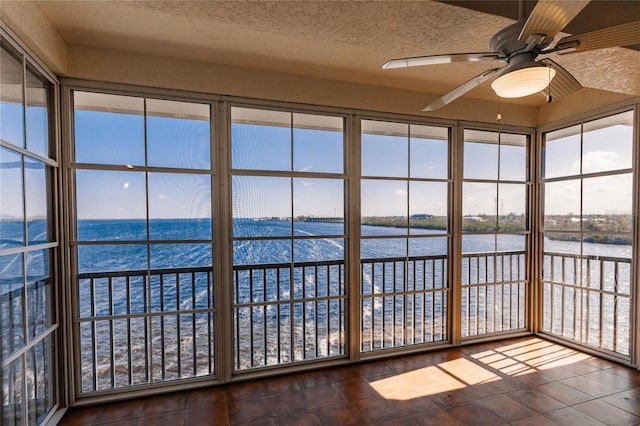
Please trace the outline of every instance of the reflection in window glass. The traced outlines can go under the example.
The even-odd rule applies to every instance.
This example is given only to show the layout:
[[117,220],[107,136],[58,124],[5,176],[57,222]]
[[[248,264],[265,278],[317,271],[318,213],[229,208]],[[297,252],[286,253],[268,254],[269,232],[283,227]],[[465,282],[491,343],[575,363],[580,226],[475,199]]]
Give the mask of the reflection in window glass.
[[304,114],[293,114],[293,170],[300,171],[331,173],[342,173],[344,168],[343,153],[343,118]]
[[492,232],[496,230],[497,220],[497,185],[493,183],[481,183],[465,182],[463,185],[463,230],[467,232],[473,231],[478,232]]
[[411,138],[410,141],[410,174],[412,178],[423,178],[448,179],[448,129],[428,126],[410,125]]
[[408,177],[408,124],[393,123],[363,120],[361,125],[362,127],[361,165],[362,169],[362,176],[403,177]]
[[175,240],[188,239],[212,239],[211,216],[211,177],[207,175],[164,173],[149,173],[148,181],[149,235],[151,239]]
[[24,417],[23,409],[26,398],[23,393],[23,361],[22,357],[19,357],[2,369],[2,373],[1,382],[7,386],[8,391],[5,395],[6,404],[0,412],[2,416],[0,419],[3,425],[14,426],[26,424],[27,420]]
[[580,158],[581,152],[580,139],[580,126],[575,126],[545,134],[544,151],[544,176],[546,179],[555,177],[576,175],[580,173]]
[[0,232],[2,236],[0,239],[0,249],[6,249],[13,248],[24,245],[25,240],[24,231],[23,188],[22,173],[23,167],[22,156],[14,151],[0,147]]
[[464,134],[464,166],[463,175],[464,179],[487,179],[494,180],[498,178],[499,165],[498,161],[499,157],[498,133],[465,129]]
[[20,348],[25,343],[24,328],[23,291],[24,283],[23,260],[23,253],[18,253],[4,256],[0,256],[0,305],[2,308],[0,311],[0,324],[2,332],[1,337],[2,341],[0,347],[2,351],[1,356],[3,360],[9,355]]
[[19,147],[24,147],[24,116],[23,93],[23,69],[22,62],[17,59],[4,48],[0,48],[0,139]]
[[90,163],[143,166],[145,162],[144,98],[82,92],[74,92],[75,163]]
[[153,99],[147,99],[147,153],[149,166],[197,169],[210,169],[210,120],[209,105]]
[[231,132],[232,168],[237,169],[266,170],[291,170],[291,113],[285,112],[233,107],[231,111]]
[[39,334],[46,331],[51,324],[51,282],[49,272],[49,250],[30,251],[26,255],[27,283],[27,324],[30,338],[33,338]]
[[26,212],[28,244],[43,243],[48,242],[48,223],[47,204],[48,200],[47,193],[47,182],[46,167],[44,163],[25,157],[25,184]]
[[296,178],[293,182],[293,197],[294,231],[303,235],[313,222],[316,234],[322,227],[322,233],[326,235],[342,235],[344,231],[344,180],[338,179]]
[[633,127],[633,110],[624,113],[585,123],[583,129],[582,173],[591,173],[632,168]]
[[26,95],[27,97],[27,108],[26,113],[27,117],[27,149],[41,156],[45,157],[49,157],[49,139],[48,106],[49,83],[48,83],[28,70],[26,79],[27,87]]

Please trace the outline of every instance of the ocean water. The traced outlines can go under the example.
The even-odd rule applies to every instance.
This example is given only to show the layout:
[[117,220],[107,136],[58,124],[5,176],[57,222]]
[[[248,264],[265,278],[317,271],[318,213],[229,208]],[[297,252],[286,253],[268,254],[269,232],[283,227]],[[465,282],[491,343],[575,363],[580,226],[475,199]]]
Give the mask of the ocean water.
[[[221,284],[210,274],[215,246],[201,239],[211,239],[213,231],[209,220],[150,220],[148,230],[146,220],[87,220],[78,222],[78,240],[92,244],[77,246],[80,273],[77,290],[82,388],[84,392],[205,375],[215,373],[213,338],[217,316],[212,286]],[[338,223],[237,220],[233,224],[233,234],[240,239],[233,243],[234,278],[233,282],[235,369],[240,370],[341,355],[345,352],[346,279],[343,264],[345,253],[344,224]],[[383,297],[382,293],[402,290],[404,276],[390,276],[392,263],[367,263],[373,260],[392,257],[446,255],[448,238],[437,235],[440,231],[411,230],[431,237],[406,240],[401,237],[404,229],[363,225],[361,234],[378,238],[361,240],[363,302],[361,308],[363,324],[374,324],[362,330],[362,351],[446,339],[445,322],[436,322],[447,315],[446,296],[446,264],[416,262],[410,266],[416,297],[408,301],[399,297]],[[1,293],[8,294],[19,287],[23,266],[32,282],[48,277],[48,252],[42,249],[25,257],[14,255],[0,257]],[[463,252],[524,251],[524,236],[464,235]],[[544,325],[551,331],[571,337],[575,330],[562,322],[557,307],[566,305],[567,313],[584,308],[577,295],[546,292],[547,300],[553,299],[555,321]],[[47,239],[43,223],[30,223],[25,239],[23,223],[2,222],[2,248],[21,244],[32,235]],[[584,243],[584,253],[630,259],[631,247]],[[628,314],[624,302],[618,302],[618,348],[628,346]],[[578,253],[581,245],[574,242],[545,240],[545,250],[554,252]],[[630,278],[623,269],[618,282],[612,283],[613,273],[605,276],[605,284],[627,292]],[[147,270],[204,267],[198,272],[153,273],[147,280]],[[607,305],[603,309],[606,336],[612,335],[613,312]],[[332,266],[289,268],[289,263],[335,261]],[[306,238],[294,241],[268,238],[291,235],[292,226],[294,235]],[[90,274],[111,273],[114,277],[89,279]],[[37,306],[44,310],[47,294],[44,289]],[[407,311],[422,321],[403,319]],[[33,310],[33,319],[47,314]],[[266,238],[262,240],[242,240],[252,236]],[[551,308],[545,305],[545,316],[551,316]],[[251,272],[247,265],[263,265]],[[544,272],[550,271],[551,265],[547,261]],[[403,334],[413,329],[412,338]],[[420,283],[416,277],[429,276]]]

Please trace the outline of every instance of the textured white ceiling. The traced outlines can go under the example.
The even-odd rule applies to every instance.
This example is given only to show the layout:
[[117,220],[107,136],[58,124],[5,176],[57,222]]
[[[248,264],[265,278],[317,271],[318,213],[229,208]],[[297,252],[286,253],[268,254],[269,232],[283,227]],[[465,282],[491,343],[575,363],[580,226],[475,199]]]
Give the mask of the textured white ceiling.
[[[382,70],[380,66],[390,58],[447,53],[489,51],[488,42],[494,33],[515,21],[509,18],[434,1],[98,1],[39,1],[38,5],[68,43],[192,60],[226,64],[351,82],[366,83],[433,93],[445,93],[495,64],[489,63],[460,63],[408,69]],[[584,86],[640,96],[640,52],[620,47],[553,58],[575,75]],[[469,92],[467,96],[482,99],[497,99],[488,83]],[[518,99],[514,103],[537,105],[544,103],[544,96],[538,94]]]

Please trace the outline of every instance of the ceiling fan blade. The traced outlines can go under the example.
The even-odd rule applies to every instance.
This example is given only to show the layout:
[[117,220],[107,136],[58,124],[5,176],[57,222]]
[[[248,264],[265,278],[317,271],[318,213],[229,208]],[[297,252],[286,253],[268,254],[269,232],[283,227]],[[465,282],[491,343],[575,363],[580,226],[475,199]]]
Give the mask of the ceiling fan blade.
[[617,46],[628,46],[640,44],[640,20],[589,32],[566,37],[562,38],[557,44],[556,48],[561,48],[564,46],[575,46],[575,48],[562,53],[562,54],[578,52]]
[[475,53],[465,53],[453,54],[435,55],[415,57],[394,59],[389,61],[382,66],[383,69],[390,69],[411,67],[451,63],[456,62],[471,62],[489,60],[505,60],[504,56],[496,52],[479,52]]
[[446,105],[483,83],[487,80],[507,69],[507,67],[501,67],[488,70],[459,86],[450,92],[437,99],[433,102],[423,109],[423,111],[432,111],[440,108]]
[[573,75],[559,64],[551,59],[545,58],[540,61],[547,64],[556,70],[556,75],[551,81],[550,86],[544,89],[542,92],[547,97],[550,95],[556,99],[569,95],[583,88],[583,87]]
[[561,31],[591,0],[539,0],[524,25],[518,39],[523,42],[528,43],[529,37],[538,35],[545,36],[541,42],[551,42],[557,33]]

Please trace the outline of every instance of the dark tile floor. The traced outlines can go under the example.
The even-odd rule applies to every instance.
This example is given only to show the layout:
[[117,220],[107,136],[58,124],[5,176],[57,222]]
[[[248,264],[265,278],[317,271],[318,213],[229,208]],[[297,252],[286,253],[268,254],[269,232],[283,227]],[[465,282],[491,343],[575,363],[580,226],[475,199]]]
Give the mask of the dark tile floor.
[[640,372],[534,337],[528,337],[402,357],[281,377],[182,392],[100,406],[70,410],[62,420],[62,425],[166,425],[170,426],[223,424],[278,425],[455,425],[459,424],[522,425],[640,425]]

